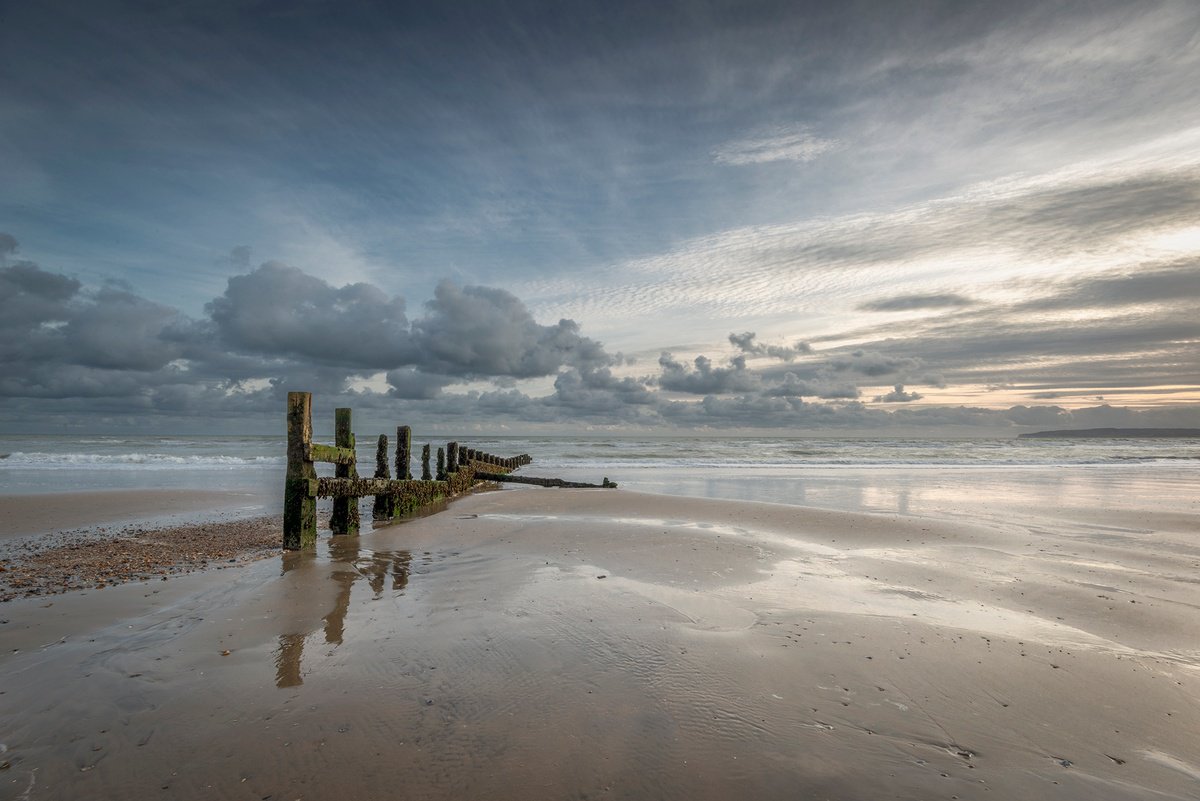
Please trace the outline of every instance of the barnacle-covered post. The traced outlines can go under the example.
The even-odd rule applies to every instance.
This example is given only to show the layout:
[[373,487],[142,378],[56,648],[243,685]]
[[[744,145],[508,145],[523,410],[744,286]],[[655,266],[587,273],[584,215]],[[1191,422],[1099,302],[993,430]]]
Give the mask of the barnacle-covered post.
[[[390,469],[388,455],[388,435],[380,435],[378,439],[377,448],[375,478],[390,479]],[[374,499],[373,510],[373,519],[378,520],[384,520],[392,517],[393,496],[389,494],[377,494]]]
[[[334,498],[330,524],[332,534],[351,535],[358,535],[360,525],[357,496],[339,496]],[[352,410],[348,408],[337,408],[335,412],[335,447],[355,451],[355,440],[352,430]],[[355,462],[343,463],[339,461],[335,466],[335,477],[354,480],[358,478]]]
[[445,481],[447,476],[446,465],[446,458],[445,449],[442,447],[438,447],[437,452],[437,462],[436,479],[439,481]]
[[312,438],[311,413],[311,392],[289,392],[287,400],[287,466],[286,470],[283,524],[283,547],[288,550],[314,547],[316,539],[316,488],[317,478],[315,466],[310,457]]
[[459,468],[458,459],[458,442],[449,442],[446,447],[447,461],[446,469],[448,474],[455,474]]
[[412,475],[410,470],[411,452],[411,428],[407,426],[398,426],[396,435],[395,476],[397,480],[412,480]]
[[422,473],[421,480],[426,481],[430,481],[434,478],[431,472],[431,446],[427,442],[422,449]]

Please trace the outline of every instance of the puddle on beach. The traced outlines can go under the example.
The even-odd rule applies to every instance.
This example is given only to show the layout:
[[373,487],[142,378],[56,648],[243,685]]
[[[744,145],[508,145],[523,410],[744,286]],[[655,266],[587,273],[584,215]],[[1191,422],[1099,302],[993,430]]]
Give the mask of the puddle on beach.
[[[329,539],[327,547],[333,569],[327,578],[335,583],[337,590],[332,609],[322,618],[323,624],[322,635],[324,644],[341,645],[345,638],[346,619],[349,611],[352,591],[360,581],[371,590],[373,600],[381,599],[385,591],[401,595],[408,585],[413,557],[409,551],[375,551],[361,547],[360,537],[338,537]],[[275,659],[277,688],[294,687],[303,684],[304,669],[303,664],[305,645],[316,631],[281,633]],[[289,554],[282,559],[284,575],[307,555],[300,554],[299,559]]]

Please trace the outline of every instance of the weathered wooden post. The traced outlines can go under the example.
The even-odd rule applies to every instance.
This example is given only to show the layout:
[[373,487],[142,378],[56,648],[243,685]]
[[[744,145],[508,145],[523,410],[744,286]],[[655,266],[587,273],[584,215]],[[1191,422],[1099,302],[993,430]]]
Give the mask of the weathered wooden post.
[[452,475],[456,473],[458,469],[458,442],[449,442],[447,445],[447,473]]
[[446,470],[446,464],[445,449],[442,447],[438,447],[437,452],[437,467],[436,476],[437,480],[442,481],[446,480],[447,473]]
[[[377,446],[375,478],[384,479],[390,479],[390,471],[388,455],[388,435],[379,435]],[[389,494],[377,494],[374,499],[373,510],[373,520],[389,519],[392,515],[393,496]]]
[[431,472],[431,446],[427,442],[422,449],[422,473],[421,480],[426,481],[430,481],[434,478]]
[[[333,534],[348,535],[358,535],[360,526],[358,500],[357,496],[340,496],[334,498],[330,522],[330,529]],[[348,408],[337,408],[335,412],[335,446],[355,451],[355,440],[352,430],[352,410]],[[348,464],[340,461],[335,464],[335,478],[358,479],[356,464],[352,461]]]
[[315,466],[310,457],[312,436],[311,417],[311,392],[289,392],[287,402],[287,468],[286,473],[283,524],[283,548],[290,550],[313,547],[316,540],[316,488],[317,478]]
[[411,428],[407,426],[399,426],[397,430],[396,441],[395,471],[397,480],[412,480],[412,475],[410,471],[411,451]]

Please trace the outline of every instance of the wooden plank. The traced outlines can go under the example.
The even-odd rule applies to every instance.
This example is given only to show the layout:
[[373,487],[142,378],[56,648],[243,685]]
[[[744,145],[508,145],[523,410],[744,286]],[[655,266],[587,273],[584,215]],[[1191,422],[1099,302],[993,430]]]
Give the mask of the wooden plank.
[[356,454],[353,449],[319,444],[310,444],[308,448],[309,462],[332,463],[336,465],[351,465],[356,463]]
[[546,487],[571,488],[614,488],[618,485],[605,478],[603,484],[565,481],[557,478],[541,478],[525,476],[518,476],[500,473],[476,471],[473,477],[477,480],[528,484]]

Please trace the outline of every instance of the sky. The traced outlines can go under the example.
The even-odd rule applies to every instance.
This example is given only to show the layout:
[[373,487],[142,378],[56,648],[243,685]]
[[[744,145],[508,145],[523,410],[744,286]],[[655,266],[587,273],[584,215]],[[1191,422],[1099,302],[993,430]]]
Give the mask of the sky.
[[0,3],[0,432],[205,431],[274,433],[287,391],[312,390],[319,414],[350,405],[362,421],[405,422],[427,431],[690,431],[997,436],[1031,429],[1200,425],[1200,3],[1180,2],[532,2],[399,3],[348,0]]

